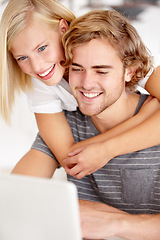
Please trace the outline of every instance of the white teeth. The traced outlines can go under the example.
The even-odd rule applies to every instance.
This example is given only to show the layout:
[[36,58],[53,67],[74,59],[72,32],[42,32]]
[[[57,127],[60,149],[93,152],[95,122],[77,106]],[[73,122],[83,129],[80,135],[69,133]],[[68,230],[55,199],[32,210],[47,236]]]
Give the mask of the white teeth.
[[99,95],[101,94],[99,93],[84,93],[83,91],[83,95],[89,98],[93,98],[98,96]]
[[41,77],[44,77],[50,73],[54,66],[54,65],[45,72],[41,74],[37,74]]

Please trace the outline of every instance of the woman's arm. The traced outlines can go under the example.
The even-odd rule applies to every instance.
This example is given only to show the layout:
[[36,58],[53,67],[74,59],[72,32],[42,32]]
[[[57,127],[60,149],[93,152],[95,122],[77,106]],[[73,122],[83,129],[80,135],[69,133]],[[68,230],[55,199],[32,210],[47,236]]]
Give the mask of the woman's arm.
[[[46,114],[42,114],[40,118],[37,118],[37,122],[39,126],[41,134],[46,143],[54,153],[59,161],[65,168],[67,172],[77,178],[81,178],[91,172],[95,171],[105,164],[111,159],[116,156],[141,149],[149,147],[149,146],[159,144],[160,120],[160,109],[158,112],[159,102],[155,99],[153,99],[142,107],[140,113],[111,130],[92,138],[75,144],[69,125],[63,113],[59,114],[49,114],[49,118]],[[50,178],[53,174],[58,165],[55,160],[43,152],[33,149],[31,149],[17,164],[13,170],[12,173],[29,175],[41,177],[46,177]],[[80,149],[80,154],[66,159],[62,161],[67,155],[69,151],[74,150],[76,151]]]
[[58,164],[53,158],[46,154],[42,152],[35,149],[32,149],[26,153],[16,165],[12,171],[11,173],[14,174],[20,174],[25,175],[39,177],[50,178],[54,175],[53,174],[58,166]]
[[[101,134],[97,136],[75,144],[70,127],[63,113],[51,114],[36,114],[37,123],[41,135],[43,139],[50,149],[55,155],[58,160],[63,167],[65,167],[66,172],[73,176],[77,178],[81,178],[86,175],[98,169],[106,164],[109,160],[118,155],[123,154],[145,148],[149,146],[154,145],[160,143],[159,138],[156,133],[152,138],[145,139],[149,131],[154,128],[155,124],[158,124],[160,113],[158,112],[151,118],[147,121],[142,124],[141,123],[147,118],[159,109],[159,103],[157,99],[153,99],[150,97],[146,102],[142,108],[139,114],[130,119],[105,133]],[[70,158],[66,158],[70,151],[73,151],[73,155],[72,153]],[[154,123],[151,128],[147,128],[152,124],[152,120]],[[141,139],[140,143],[136,140]],[[128,141],[128,139],[133,139],[132,141]],[[135,125],[138,127],[134,129]],[[127,130],[132,129],[129,131]]]
[[35,115],[39,131],[42,138],[46,144],[50,149],[57,159],[62,166],[64,167],[64,165],[62,161],[67,155],[71,148],[75,143],[69,124],[63,112],[58,112],[60,113],[47,114],[39,113],[35,113]]
[[[102,140],[101,142],[93,143],[85,147],[77,149],[64,160],[65,165],[66,165],[65,169],[67,173],[79,179],[97,170],[106,164],[110,160],[118,155],[125,154],[136,151],[156,145],[160,144],[159,134],[160,132],[160,104],[157,99],[153,99],[143,106],[138,114],[105,133],[98,135]],[[69,167],[70,163],[76,165],[72,168]],[[96,137],[90,139],[91,141],[96,140]]]

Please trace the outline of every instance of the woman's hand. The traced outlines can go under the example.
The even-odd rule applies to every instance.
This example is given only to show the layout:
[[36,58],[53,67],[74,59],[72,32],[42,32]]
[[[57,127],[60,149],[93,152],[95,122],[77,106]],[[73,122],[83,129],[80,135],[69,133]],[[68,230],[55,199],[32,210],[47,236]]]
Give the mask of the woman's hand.
[[66,172],[76,178],[79,179],[83,178],[84,176],[89,175],[104,166],[110,160],[114,157],[109,148],[107,150],[107,146],[106,142],[104,147],[104,142],[99,142],[97,143],[93,143],[83,147],[76,149],[72,152],[68,154],[68,158],[64,159],[63,162],[64,167]]

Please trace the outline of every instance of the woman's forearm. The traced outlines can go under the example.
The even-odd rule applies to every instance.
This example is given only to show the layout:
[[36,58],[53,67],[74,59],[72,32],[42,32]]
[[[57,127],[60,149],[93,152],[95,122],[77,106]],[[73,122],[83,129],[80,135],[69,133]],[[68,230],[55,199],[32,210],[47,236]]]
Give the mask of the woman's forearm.
[[104,146],[104,148],[109,149],[113,156],[114,157],[120,155],[125,154],[143,149],[154,146],[160,144],[160,116],[160,110],[156,112],[151,116],[149,118],[142,122],[138,125],[108,140],[103,142]]

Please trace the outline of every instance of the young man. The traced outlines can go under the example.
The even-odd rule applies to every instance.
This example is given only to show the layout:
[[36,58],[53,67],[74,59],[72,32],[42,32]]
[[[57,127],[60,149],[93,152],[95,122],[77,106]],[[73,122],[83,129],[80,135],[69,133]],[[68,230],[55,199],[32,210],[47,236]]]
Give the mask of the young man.
[[[81,141],[113,128],[135,115],[140,109],[144,102],[147,104],[147,96],[133,93],[127,90],[127,87],[132,87],[142,78],[147,74],[151,67],[151,59],[146,49],[136,31],[125,18],[116,12],[112,11],[103,11],[97,10],[89,13],[77,19],[71,24],[70,29],[64,39],[66,54],[66,66],[70,66],[69,73],[69,81],[72,92],[77,100],[80,111],[70,112],[64,111],[76,141]],[[83,237],[90,239],[94,239],[107,238],[113,236],[118,236],[130,240],[145,240],[150,239],[155,240],[159,240],[160,230],[160,146],[158,145],[153,147],[114,158],[102,168],[90,175],[86,176],[80,180],[68,175],[68,179],[76,184],[79,193],[82,227]],[[51,153],[39,135],[33,145],[33,148],[46,153],[52,157]],[[66,164],[72,164],[72,158],[66,160]],[[118,153],[121,154],[121,148]],[[70,170],[68,167],[68,174]]]

